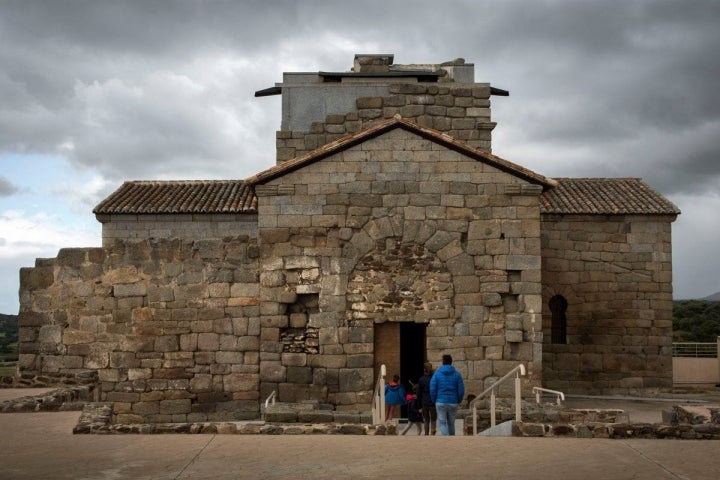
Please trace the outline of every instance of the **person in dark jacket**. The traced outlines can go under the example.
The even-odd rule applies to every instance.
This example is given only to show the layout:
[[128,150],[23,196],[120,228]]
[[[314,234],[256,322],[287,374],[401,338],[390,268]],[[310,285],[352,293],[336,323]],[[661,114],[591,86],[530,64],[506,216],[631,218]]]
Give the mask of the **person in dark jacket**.
[[405,436],[414,424],[417,430],[417,435],[421,435],[422,431],[423,421],[420,405],[418,401],[417,394],[418,386],[414,384],[413,391],[414,393],[406,395],[406,401],[408,416],[408,424],[401,434]]
[[432,363],[426,362],[423,367],[423,374],[418,381],[417,390],[417,396],[423,418],[424,430],[425,435],[436,435],[436,424],[437,416],[435,407],[430,394],[430,383],[433,373]]
[[385,385],[386,420],[391,420],[394,418],[399,417],[400,413],[400,408],[405,402],[406,393],[403,385],[399,383],[400,379],[399,375],[394,375],[392,381]]
[[459,405],[462,401],[464,397],[464,383],[461,375],[452,365],[452,357],[446,353],[442,358],[442,365],[433,375],[430,382],[430,391],[431,397],[436,407],[439,426],[441,435],[455,435],[455,419]]

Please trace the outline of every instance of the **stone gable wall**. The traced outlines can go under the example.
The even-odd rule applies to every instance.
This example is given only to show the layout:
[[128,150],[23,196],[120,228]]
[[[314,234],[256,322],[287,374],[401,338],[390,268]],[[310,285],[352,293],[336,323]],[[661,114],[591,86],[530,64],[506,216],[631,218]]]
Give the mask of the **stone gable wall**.
[[[505,188],[522,183],[519,179],[405,131],[400,128],[256,187],[259,213],[259,239],[261,247],[261,393],[278,390],[284,402],[310,394],[327,395],[327,400],[341,408],[369,408],[374,381],[373,362],[374,325],[382,322],[407,321],[427,323],[427,360],[439,364],[443,353],[452,353],[455,365],[465,377],[468,393],[477,393],[522,361],[528,365],[531,373],[527,386],[540,384],[541,310],[539,188]],[[308,324],[318,329],[319,353],[286,354],[282,352],[281,331],[291,319],[285,313],[300,295],[318,295],[319,311],[308,316]],[[291,370],[305,372],[306,385],[290,381]],[[322,384],[328,391],[316,390]]]
[[133,243],[117,241],[102,248],[61,250],[56,258],[38,260],[35,268],[21,269],[21,303],[19,319],[21,344],[19,364],[20,372],[54,376],[98,371],[100,400],[114,402],[113,418],[120,423],[254,419],[258,416],[259,354],[260,326],[257,241],[248,237],[234,237],[223,240],[147,240]]
[[[554,216],[543,216],[542,226],[543,326],[545,341],[543,347],[543,382],[546,387],[572,393],[630,393],[634,390],[672,386],[672,278],[670,217],[654,216]],[[561,295],[568,301],[567,316],[567,344],[552,344],[550,331],[551,317],[547,302],[555,295]]]
[[324,122],[313,123],[309,132],[285,131],[278,131],[276,135],[277,159],[278,163],[300,156],[348,134],[354,134],[365,128],[371,123],[398,115],[412,120],[420,125],[436,129],[481,150],[491,152],[491,133],[496,124],[490,121],[490,87],[486,85],[471,84],[445,85],[412,83],[414,84],[393,84],[388,86],[389,96],[360,97],[356,101],[356,110],[345,114],[328,115]]

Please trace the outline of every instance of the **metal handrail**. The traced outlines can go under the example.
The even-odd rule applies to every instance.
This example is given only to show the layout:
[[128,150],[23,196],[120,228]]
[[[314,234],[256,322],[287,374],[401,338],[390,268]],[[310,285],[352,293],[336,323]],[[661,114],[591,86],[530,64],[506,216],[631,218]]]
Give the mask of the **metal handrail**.
[[269,402],[272,401],[272,405],[276,405],[275,404],[277,393],[277,391],[273,390],[271,394],[268,397],[265,402],[265,409],[267,412],[268,405],[269,407]]
[[561,400],[564,401],[565,397],[563,392],[552,390],[541,387],[533,387],[533,391],[535,394],[536,399],[536,403],[540,404],[540,396],[541,396],[540,392],[544,392],[554,394],[557,396],[557,405],[561,405]]
[[673,357],[683,357],[706,358],[713,358],[718,356],[718,342],[673,342],[672,347],[672,353]]
[[373,394],[372,413],[372,420],[374,425],[384,424],[386,419],[385,410],[385,388],[386,366],[382,363]]
[[471,401],[469,406],[473,409],[473,434],[477,436],[477,402],[490,392],[491,406],[490,413],[491,423],[491,427],[494,427],[496,423],[495,416],[495,389],[515,374],[515,411],[516,421],[521,422],[521,389],[520,376],[526,375],[525,365],[521,363],[510,371],[491,386],[484,391]]

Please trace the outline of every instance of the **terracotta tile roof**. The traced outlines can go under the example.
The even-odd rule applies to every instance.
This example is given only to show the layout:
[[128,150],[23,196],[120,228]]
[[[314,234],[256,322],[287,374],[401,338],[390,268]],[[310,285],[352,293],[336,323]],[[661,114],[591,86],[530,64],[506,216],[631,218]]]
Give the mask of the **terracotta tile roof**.
[[680,213],[678,207],[661,195],[653,190],[639,178],[556,178],[558,185],[554,188],[544,191],[541,197],[541,213],[576,214],[641,214],[676,215]]
[[255,213],[257,209],[257,201],[253,188],[240,180],[208,180],[204,181],[126,181],[117,190],[95,207],[94,214],[159,214],[182,213]]
[[442,145],[469,157],[485,163],[530,182],[548,188],[556,184],[555,180],[541,175],[523,167],[479,149],[475,148],[440,131],[414,123],[397,115],[393,118],[384,120],[359,132],[340,138],[306,154],[284,162],[256,174],[244,180],[249,184],[260,184],[347,149],[397,128],[401,128]]
[[[127,181],[92,211],[97,214],[161,214],[184,213],[257,213],[257,201],[252,186],[240,180],[211,180],[207,181]],[[556,178],[556,187],[546,190],[541,196],[541,213],[574,214],[680,214],[679,209],[671,202],[653,190],[639,178]]]

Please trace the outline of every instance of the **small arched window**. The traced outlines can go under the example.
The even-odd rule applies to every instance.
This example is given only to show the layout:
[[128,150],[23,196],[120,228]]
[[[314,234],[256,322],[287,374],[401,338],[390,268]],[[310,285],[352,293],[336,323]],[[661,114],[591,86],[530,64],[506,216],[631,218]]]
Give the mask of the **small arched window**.
[[552,315],[551,326],[551,344],[567,344],[567,319],[566,314],[568,303],[564,297],[560,295],[554,295],[549,302],[549,307]]

